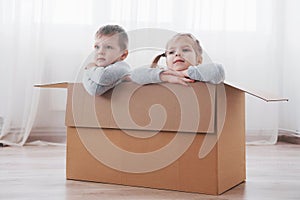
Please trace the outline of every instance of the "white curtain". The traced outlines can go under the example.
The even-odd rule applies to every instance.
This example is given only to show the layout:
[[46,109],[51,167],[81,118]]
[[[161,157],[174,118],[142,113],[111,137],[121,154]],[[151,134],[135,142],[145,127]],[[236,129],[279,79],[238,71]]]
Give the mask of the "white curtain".
[[[42,91],[33,87],[34,84],[61,81],[74,81],[82,62],[92,50],[94,32],[102,25],[111,23],[121,25],[128,31],[144,28],[150,28],[167,29],[178,32],[191,32],[200,40],[211,59],[223,63],[226,69],[227,81],[237,83],[242,86],[249,86],[275,93],[279,92],[281,41],[282,10],[280,9],[284,2],[279,0],[264,0],[260,1],[252,0],[142,0],[112,0],[108,1],[104,0],[0,0],[0,18],[1,40],[0,54],[1,58],[0,79],[1,86],[0,100],[0,125],[1,129],[0,142],[10,145],[24,145],[29,135],[33,129],[46,128],[47,131],[64,126],[64,106],[62,101],[65,95],[64,91]],[[260,121],[255,112],[255,117],[251,120],[255,129],[264,129],[265,124]],[[271,129],[277,126],[278,120],[272,122]],[[272,112],[277,112],[276,106],[271,108]],[[253,110],[250,103],[248,111]],[[263,113],[258,113],[261,117]]]
[[0,114],[2,123],[1,130],[1,139],[0,143],[4,143],[10,145],[23,145],[30,132],[34,121],[38,103],[39,92],[33,89],[33,84],[41,81],[41,77],[44,51],[43,43],[40,42],[43,36],[41,24],[34,22],[41,17],[41,2],[37,1],[32,1],[28,3],[24,1],[0,1],[0,5],[1,47],[0,58],[1,56],[1,90],[0,99],[1,97]]

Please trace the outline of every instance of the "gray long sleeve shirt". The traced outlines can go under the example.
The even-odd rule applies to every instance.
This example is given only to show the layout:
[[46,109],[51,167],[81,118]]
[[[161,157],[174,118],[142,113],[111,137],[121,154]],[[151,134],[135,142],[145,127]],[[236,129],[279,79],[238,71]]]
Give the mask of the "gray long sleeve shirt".
[[121,61],[110,65],[106,67],[92,67],[88,69],[85,69],[83,77],[83,85],[86,90],[89,94],[94,96],[101,95],[107,91],[108,90],[114,87],[123,81],[123,79],[125,76],[130,74],[130,67],[126,62],[122,61]]
[[[190,78],[194,80],[211,83],[214,84],[218,84],[224,81],[225,77],[225,72],[223,67],[222,64],[214,63],[209,63],[205,64],[201,64],[197,66],[190,66],[187,71]],[[147,84],[154,83],[158,83],[162,82],[160,78],[160,72],[161,74],[164,70],[165,69],[157,68],[141,67],[133,70],[132,71],[131,76],[131,80],[134,82],[142,85]]]

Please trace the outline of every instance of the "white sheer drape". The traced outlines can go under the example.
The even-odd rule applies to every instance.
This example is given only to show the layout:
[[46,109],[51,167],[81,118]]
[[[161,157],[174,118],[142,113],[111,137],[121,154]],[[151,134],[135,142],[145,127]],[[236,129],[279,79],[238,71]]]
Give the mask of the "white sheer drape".
[[1,16],[0,20],[1,32],[1,50],[0,55],[1,59],[1,92],[0,96],[1,100],[0,111],[0,115],[3,121],[3,125],[1,133],[1,142],[10,145],[23,145],[29,134],[35,118],[38,102],[39,91],[33,89],[33,84],[41,81],[41,77],[43,56],[43,43],[40,42],[43,36],[41,25],[34,22],[36,18],[41,18],[41,5],[39,1],[0,1]]
[[[0,116],[4,121],[0,137],[0,143],[11,145],[23,145],[33,127],[49,127],[63,127],[63,106],[55,104],[58,97],[65,95],[52,91],[40,91],[32,86],[37,83],[74,80],[76,76],[81,63],[92,50],[93,36],[99,26],[110,23],[119,24],[129,31],[142,28],[154,28],[167,29],[179,32],[190,32],[199,38],[210,57],[214,60],[224,63],[228,81],[277,93],[279,89],[278,85],[280,61],[281,20],[282,14],[280,10],[283,1],[269,0],[258,1],[254,0],[157,0],[109,0],[0,0],[0,19],[1,37],[0,58],[1,68],[0,86],[1,92]],[[264,125],[256,118],[253,126],[263,130]],[[277,120],[273,118],[275,122],[270,126],[276,130]],[[277,108],[275,107],[272,112],[277,112]],[[249,111],[253,110],[250,103]]]

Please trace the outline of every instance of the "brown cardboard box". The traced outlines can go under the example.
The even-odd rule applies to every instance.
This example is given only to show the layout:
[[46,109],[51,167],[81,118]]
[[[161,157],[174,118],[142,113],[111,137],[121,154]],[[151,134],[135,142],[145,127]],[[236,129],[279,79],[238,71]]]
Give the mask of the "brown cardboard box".
[[[68,93],[66,115],[67,137],[67,164],[66,175],[68,179],[118,184],[201,193],[218,195],[243,182],[246,178],[245,151],[245,91],[262,99],[261,96],[227,84],[214,85],[197,82],[191,83],[189,87],[168,83],[139,86],[133,83],[123,83],[99,97],[93,97],[87,94],[81,83],[68,83],[41,85],[38,87],[68,87]],[[264,99],[271,102],[283,99]]]

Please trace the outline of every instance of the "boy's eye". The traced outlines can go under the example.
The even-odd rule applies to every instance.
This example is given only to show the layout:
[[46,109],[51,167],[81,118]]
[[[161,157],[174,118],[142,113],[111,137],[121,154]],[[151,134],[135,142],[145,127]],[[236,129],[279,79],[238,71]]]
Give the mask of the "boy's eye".
[[[101,48],[108,49],[113,49],[113,46],[107,45],[105,46],[104,46]],[[101,49],[100,48],[100,46],[98,45],[94,45],[94,48],[97,50]]]
[[108,45],[104,48],[109,49],[113,49],[113,47],[109,45]]

